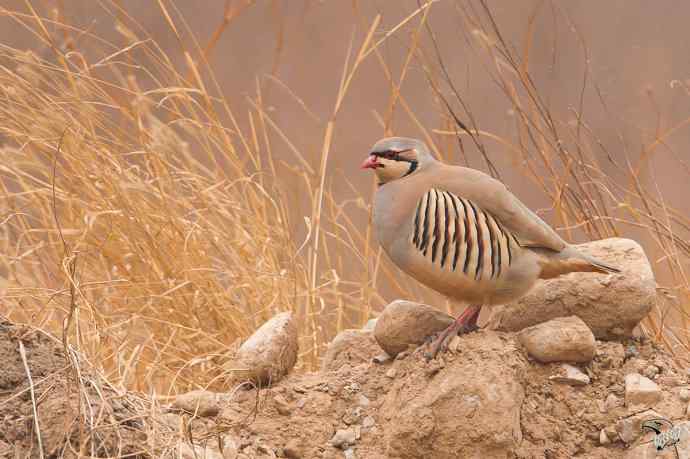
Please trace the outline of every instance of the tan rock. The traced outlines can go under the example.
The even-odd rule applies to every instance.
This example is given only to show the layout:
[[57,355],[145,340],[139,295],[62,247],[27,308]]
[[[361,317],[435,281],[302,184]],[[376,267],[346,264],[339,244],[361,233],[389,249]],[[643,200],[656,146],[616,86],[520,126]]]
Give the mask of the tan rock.
[[411,345],[421,345],[427,337],[443,330],[453,323],[454,318],[430,306],[418,303],[402,300],[397,300],[386,306],[376,323],[374,330],[374,336],[379,345],[389,354],[394,356],[405,350]]
[[662,392],[658,385],[646,377],[636,373],[630,373],[625,376],[625,402],[626,406],[645,407],[650,407],[662,400]]
[[511,304],[492,308],[492,315],[489,321],[489,326],[499,330],[516,331],[554,318],[575,315],[581,318],[590,328],[596,337],[602,339],[613,339],[632,336],[633,329],[650,311],[656,295],[656,284],[650,264],[641,246],[635,241],[618,237],[576,245],[579,250],[617,267],[623,271],[618,274],[574,273],[538,283],[528,295]]
[[178,443],[178,454],[180,459],[196,459],[200,458],[211,459],[225,459],[221,453],[215,449],[206,447],[199,445],[193,445],[185,441]]
[[370,362],[377,354],[380,354],[380,349],[375,340],[373,331],[369,330],[348,329],[339,333],[328,346],[323,358],[321,366],[321,371],[329,371],[336,370],[346,363],[353,365]]
[[232,361],[225,365],[225,369],[233,374],[234,379],[249,380],[265,386],[280,380],[290,371],[296,362],[298,351],[298,341],[297,328],[291,312],[285,312],[276,315],[254,332],[241,346]]
[[595,349],[595,338],[591,331],[583,321],[576,316],[551,320],[522,330],[519,335],[519,339],[530,355],[541,363],[562,361],[579,362],[589,362],[594,357]]
[[173,409],[193,414],[200,417],[208,417],[217,415],[221,411],[224,396],[221,394],[203,390],[197,390],[178,395],[172,405]]
[[569,385],[578,386],[586,385],[590,383],[590,378],[578,368],[568,364],[561,364],[554,374],[549,377],[549,379],[555,382]]

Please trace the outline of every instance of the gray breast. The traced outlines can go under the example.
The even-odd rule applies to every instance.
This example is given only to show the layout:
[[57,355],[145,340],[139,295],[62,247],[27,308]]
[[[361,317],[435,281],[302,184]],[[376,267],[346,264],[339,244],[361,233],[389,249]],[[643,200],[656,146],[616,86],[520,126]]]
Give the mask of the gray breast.
[[410,239],[411,244],[437,269],[460,272],[477,281],[497,279],[512,265],[514,256],[519,246],[514,236],[508,231],[490,214],[479,207],[472,201],[443,190],[431,189],[421,197],[416,206]]

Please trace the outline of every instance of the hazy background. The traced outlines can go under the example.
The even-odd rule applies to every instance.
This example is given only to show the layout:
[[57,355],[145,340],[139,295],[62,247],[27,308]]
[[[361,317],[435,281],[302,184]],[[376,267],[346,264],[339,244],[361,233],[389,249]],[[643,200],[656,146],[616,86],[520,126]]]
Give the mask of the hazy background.
[[[586,120],[601,142],[619,159],[636,160],[645,144],[651,143],[657,133],[688,117],[690,101],[683,86],[672,82],[690,80],[690,33],[686,19],[690,16],[690,4],[682,1],[659,3],[640,0],[584,1],[488,1],[505,39],[521,50],[533,14],[534,28],[529,68],[542,95],[548,100],[555,118],[565,123],[575,120],[572,110],[578,108],[587,59],[590,68],[584,102]],[[324,126],[308,115],[283,88],[264,77],[274,74],[324,123],[331,114],[349,43],[354,33],[358,44],[377,13],[383,15],[378,37],[417,8],[416,1],[293,1],[230,2],[235,8],[248,4],[229,24],[209,57],[224,96],[241,112],[248,96],[255,96],[258,82],[263,89],[264,104],[274,107],[271,116],[297,146],[318,163]],[[343,175],[361,190],[371,186],[372,178],[357,168],[367,150],[384,133],[372,111],[385,112],[391,89],[373,53],[358,72],[340,113],[329,167],[334,187],[349,196],[342,179]],[[441,1],[433,6],[429,18],[451,77],[472,109],[480,128],[510,138],[515,126],[505,99],[466,44],[469,31],[464,30],[453,1]],[[682,132],[666,140],[667,150],[655,154],[652,166],[661,192],[672,205],[687,211],[690,207],[687,197],[673,192],[678,181],[686,182],[685,172],[666,159],[671,153],[688,160],[689,134]],[[182,49],[154,0],[118,1],[173,59],[183,63]],[[61,2],[70,22],[119,42],[113,19],[103,9],[116,9],[107,2],[69,0]],[[221,22],[227,2],[220,0],[174,2],[203,47]],[[438,110],[420,67],[413,64],[402,90],[422,124],[430,128],[439,125]],[[500,167],[503,179],[533,206],[542,204],[513,174],[504,148],[488,142],[490,154]],[[4,21],[0,30],[0,43],[35,49],[35,37],[24,32],[21,26]],[[381,49],[395,76],[404,59],[409,42],[394,36]],[[398,112],[393,132],[416,137],[419,133],[404,115]],[[27,10],[23,0],[1,0],[0,5],[13,10]],[[57,3],[51,1],[32,1],[35,9],[48,12]],[[593,87],[597,86],[609,110],[604,111]],[[185,34],[185,48],[192,49],[191,39]],[[484,166],[477,157],[470,164],[480,168]],[[459,162],[455,150],[449,156]],[[583,41],[589,56],[581,49]],[[408,28],[399,37],[410,33]]]

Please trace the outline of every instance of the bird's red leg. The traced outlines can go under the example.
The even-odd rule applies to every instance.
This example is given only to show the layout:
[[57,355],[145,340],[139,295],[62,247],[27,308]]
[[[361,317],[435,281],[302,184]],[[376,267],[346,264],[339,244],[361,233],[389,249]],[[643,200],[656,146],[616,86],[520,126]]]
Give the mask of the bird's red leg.
[[431,344],[430,350],[425,355],[428,361],[434,359],[445,343],[448,338],[460,334],[468,333],[478,329],[477,322],[478,317],[481,310],[481,306],[468,306],[457,319],[440,334]]

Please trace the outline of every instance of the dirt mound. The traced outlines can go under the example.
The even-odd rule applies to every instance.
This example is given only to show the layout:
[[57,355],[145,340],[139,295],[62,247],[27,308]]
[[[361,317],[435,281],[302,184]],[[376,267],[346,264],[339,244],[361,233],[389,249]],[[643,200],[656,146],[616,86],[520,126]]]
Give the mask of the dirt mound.
[[[481,331],[454,339],[448,352],[428,363],[419,351],[403,352],[394,359],[381,359],[381,350],[367,331],[360,334],[348,331],[348,341],[358,348],[356,354],[341,353],[319,373],[293,374],[269,388],[239,387],[211,399],[221,405],[212,418],[166,410],[131,394],[119,394],[99,379],[82,374],[80,385],[75,384],[72,369],[59,344],[39,332],[1,322],[0,327],[0,356],[6,364],[0,374],[3,414],[0,439],[6,457],[39,457],[25,367],[18,352],[19,339],[24,343],[34,383],[43,447],[47,457],[84,455],[118,457],[124,456],[243,459],[254,458],[453,458],[457,457],[516,458],[634,458],[653,434],[642,431],[644,417],[663,417],[676,424],[685,420],[690,390],[685,372],[663,351],[649,341],[597,342],[594,360],[578,367],[583,377],[568,384],[561,363],[540,364],[529,358],[513,332]],[[646,392],[636,395],[625,377],[637,373],[647,383]]]
[[[33,412],[35,400],[42,448],[45,457],[72,457],[87,455],[101,457],[136,456],[143,452],[142,446],[146,438],[143,421],[138,414],[142,412],[145,403],[130,394],[119,394],[100,378],[94,376],[84,363],[73,364],[66,358],[62,346],[49,336],[29,327],[15,325],[0,319],[0,407],[0,457],[41,457]],[[20,341],[25,350],[28,373],[20,352]],[[33,397],[29,381],[29,373],[33,384]]]
[[[362,343],[368,343],[370,358],[382,352],[364,332],[357,355],[351,362],[337,360],[339,368],[316,374],[294,375],[268,389],[237,390],[214,420],[193,420],[193,433],[199,438],[208,438],[222,426],[226,457],[242,459],[282,457],[295,458],[459,458],[469,457],[568,458],[572,457],[603,458],[637,457],[637,445],[649,443],[653,434],[641,428],[642,417],[661,416],[677,424],[686,418],[687,399],[682,399],[687,382],[685,374],[664,351],[648,341],[596,342],[596,355],[590,363],[578,368],[589,382],[576,381],[571,386],[562,375],[562,363],[541,364],[531,360],[520,346],[515,333],[482,331],[455,339],[454,349],[428,364],[418,350],[381,363],[362,359]],[[650,406],[626,405],[626,375],[640,373],[652,381],[659,393]]]

